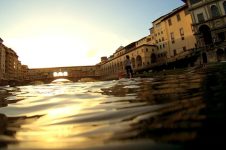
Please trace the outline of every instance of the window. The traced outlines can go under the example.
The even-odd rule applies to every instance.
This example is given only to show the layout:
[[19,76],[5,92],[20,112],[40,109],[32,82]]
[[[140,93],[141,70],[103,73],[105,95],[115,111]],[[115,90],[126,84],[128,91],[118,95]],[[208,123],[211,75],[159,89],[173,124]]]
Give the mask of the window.
[[212,5],[211,8],[212,17],[214,18],[220,16],[219,10],[217,6],[216,5]]
[[172,24],[172,23],[171,19],[168,19],[168,23],[170,27]]
[[184,40],[184,32],[183,28],[180,28],[180,31],[181,39]]
[[183,36],[184,36],[184,32],[183,28],[180,28],[180,35]]
[[183,51],[185,52],[186,51],[186,47],[183,47]]
[[191,5],[192,4],[195,4],[202,1],[203,0],[190,0]]
[[225,39],[225,33],[224,32],[220,32],[219,34],[218,32],[218,38],[220,42],[223,42]]
[[225,15],[226,13],[226,1],[224,1],[223,4]]
[[163,44],[163,48],[165,48],[165,44]]
[[175,41],[174,37],[174,33],[172,33],[174,32],[170,33],[172,43],[176,43],[175,42],[174,39]]
[[164,37],[162,37],[162,41],[164,41]]
[[181,19],[180,14],[177,14],[177,21],[180,21]]
[[198,21],[199,23],[205,21],[203,13],[199,13],[201,14],[197,14]]
[[175,48],[174,50],[173,53],[174,51],[174,56],[178,55],[177,54],[177,52]]

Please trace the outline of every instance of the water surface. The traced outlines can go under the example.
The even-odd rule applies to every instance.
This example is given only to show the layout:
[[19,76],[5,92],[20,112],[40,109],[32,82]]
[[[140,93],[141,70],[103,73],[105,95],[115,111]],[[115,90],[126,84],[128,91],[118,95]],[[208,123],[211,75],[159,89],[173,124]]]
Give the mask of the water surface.
[[191,69],[177,75],[164,75],[151,78],[144,78],[124,79],[112,81],[91,82],[81,83],[59,83],[36,85],[12,87],[1,87],[0,90],[0,149],[108,149],[177,149],[206,148],[210,146],[217,147],[223,145],[223,132],[225,113],[225,98],[226,72],[225,66],[221,65],[207,69],[195,70]]

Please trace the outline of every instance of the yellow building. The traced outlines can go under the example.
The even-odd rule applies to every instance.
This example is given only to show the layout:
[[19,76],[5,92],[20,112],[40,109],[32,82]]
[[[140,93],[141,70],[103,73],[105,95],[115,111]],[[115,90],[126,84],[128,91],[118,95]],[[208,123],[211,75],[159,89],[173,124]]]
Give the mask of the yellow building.
[[201,50],[202,48],[202,55],[204,59],[207,59],[207,56],[209,62],[215,61],[219,61],[223,59],[226,59],[225,57],[226,49],[225,50],[226,44],[226,0],[181,0],[183,1],[187,4],[189,8],[189,12],[191,13],[193,24],[194,29],[197,41],[197,45]]
[[188,11],[188,7],[185,5],[176,9],[164,17],[164,21],[166,26],[166,30],[168,35],[168,39],[169,57],[174,57],[178,55],[179,54],[186,52],[195,48],[196,48],[196,41],[193,30],[192,25],[192,19],[190,14]]
[[165,15],[161,17],[152,22],[152,26],[153,26],[150,30],[150,38],[151,36],[150,44],[156,45],[157,50],[156,52],[152,54],[152,63],[159,62],[165,62],[167,61],[168,49],[169,51],[168,43],[168,39],[167,35],[166,26],[164,20]]
[[156,46],[147,43],[148,39],[148,37],[145,37],[135,42],[133,42],[124,47],[122,46],[121,46],[117,49],[115,53],[106,60],[102,61],[100,68],[100,74],[103,78],[104,79],[109,79],[116,78],[121,74],[125,72],[124,61],[125,63],[126,56],[127,54],[130,58],[132,63],[133,70],[138,71],[143,68],[148,67],[151,65],[151,55],[156,52]]
[[152,22],[152,26],[153,26],[150,30],[150,34],[148,37],[148,42],[157,46],[157,50],[158,50],[156,54],[157,58],[157,62],[161,62],[164,61],[168,62],[173,61],[179,57],[181,57],[186,54],[190,51],[192,52],[196,47],[196,41],[193,30],[192,25],[192,20],[191,16],[188,12],[188,7],[185,5],[175,9],[171,12],[159,18]]

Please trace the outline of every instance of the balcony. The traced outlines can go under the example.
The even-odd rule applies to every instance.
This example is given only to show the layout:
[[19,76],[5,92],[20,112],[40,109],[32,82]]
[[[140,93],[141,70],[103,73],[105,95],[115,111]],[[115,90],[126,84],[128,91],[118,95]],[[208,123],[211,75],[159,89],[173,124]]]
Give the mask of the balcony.
[[207,26],[211,27],[211,31],[219,29],[224,28],[226,27],[226,15],[222,15],[224,16],[215,17],[198,23],[193,23],[192,25],[196,27],[196,33],[194,34],[198,34],[197,32],[199,27],[204,24],[209,25]]
[[206,0],[204,1],[190,5],[188,10],[191,11],[197,9],[206,5],[208,5],[217,1],[218,0]]

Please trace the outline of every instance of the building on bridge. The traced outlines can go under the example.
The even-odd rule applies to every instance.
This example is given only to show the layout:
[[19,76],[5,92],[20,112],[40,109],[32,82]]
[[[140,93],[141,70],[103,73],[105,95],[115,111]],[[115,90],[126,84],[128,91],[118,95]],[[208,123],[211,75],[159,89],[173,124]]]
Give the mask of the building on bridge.
[[188,5],[192,18],[194,31],[195,32],[194,34],[197,40],[197,45],[200,50],[201,48],[203,59],[207,59],[209,62],[213,62],[217,61],[226,60],[225,56],[226,54],[226,4],[226,0],[181,0],[184,2]]
[[74,81],[74,82],[84,78],[90,78],[99,79],[100,73],[98,72],[99,70],[99,66],[97,65],[93,65],[95,66],[79,66],[61,67],[45,68],[41,68],[29,69],[28,73],[28,77],[26,82],[41,81],[42,81],[45,83],[50,83],[56,79],[60,78],[64,78],[69,80]]

